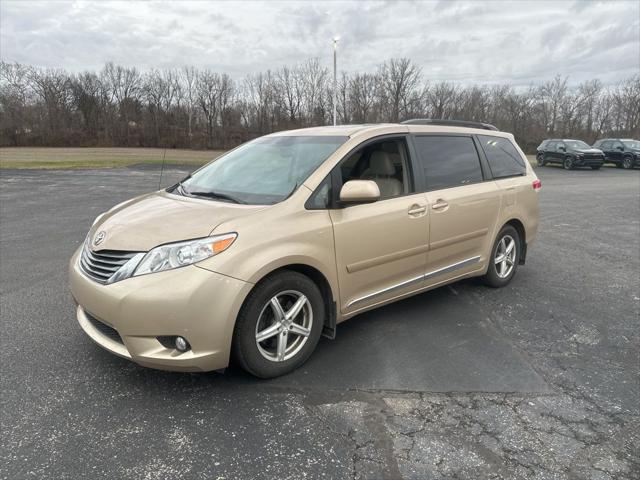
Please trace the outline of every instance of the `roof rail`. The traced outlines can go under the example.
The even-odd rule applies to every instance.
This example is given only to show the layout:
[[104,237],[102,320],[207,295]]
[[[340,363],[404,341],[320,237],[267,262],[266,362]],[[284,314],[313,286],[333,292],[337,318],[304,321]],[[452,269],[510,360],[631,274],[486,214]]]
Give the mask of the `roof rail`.
[[429,125],[452,126],[483,129],[488,130],[498,131],[498,128],[493,125],[486,123],[479,122],[458,120],[436,119],[412,119],[401,122],[401,124],[414,125]]

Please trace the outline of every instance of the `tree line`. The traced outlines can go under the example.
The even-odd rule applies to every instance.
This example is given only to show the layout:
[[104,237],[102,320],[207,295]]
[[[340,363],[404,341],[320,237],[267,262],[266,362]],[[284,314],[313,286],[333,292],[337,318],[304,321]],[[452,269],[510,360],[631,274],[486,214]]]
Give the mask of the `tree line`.
[[[43,69],[16,63],[0,62],[0,146],[136,146],[172,148],[225,149],[261,135],[281,130],[331,124],[333,108],[333,75],[318,59],[310,59],[302,64],[248,75],[237,80],[224,73],[190,67],[145,71],[108,62],[100,71],[72,73],[59,69]],[[487,122],[512,133],[526,151],[532,151],[541,140],[548,137],[579,138],[590,143],[600,136],[640,138],[640,74],[621,80],[616,85],[605,85],[596,78],[571,88],[566,77],[558,76],[541,84],[518,88],[508,85],[461,85],[445,81],[431,82],[419,67],[407,58],[395,58],[384,62],[375,71],[366,73],[340,73],[337,89],[338,124],[396,122],[411,118],[457,119]]]

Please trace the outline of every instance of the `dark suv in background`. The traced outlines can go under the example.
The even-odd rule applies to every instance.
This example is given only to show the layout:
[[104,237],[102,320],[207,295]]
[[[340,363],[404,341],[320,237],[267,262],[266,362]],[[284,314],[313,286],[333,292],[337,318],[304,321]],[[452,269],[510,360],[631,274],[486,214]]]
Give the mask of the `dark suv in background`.
[[593,147],[602,150],[605,155],[605,161],[614,164],[618,167],[622,167],[626,169],[630,169],[636,166],[640,165],[640,141],[631,139],[602,139],[595,142]]
[[550,139],[544,141],[538,148],[537,160],[539,166],[543,166],[549,163],[554,163],[561,164],[565,169],[570,170],[577,167],[590,167],[595,170],[600,169],[604,163],[605,159],[605,155],[601,150],[591,147],[581,140],[563,139]]

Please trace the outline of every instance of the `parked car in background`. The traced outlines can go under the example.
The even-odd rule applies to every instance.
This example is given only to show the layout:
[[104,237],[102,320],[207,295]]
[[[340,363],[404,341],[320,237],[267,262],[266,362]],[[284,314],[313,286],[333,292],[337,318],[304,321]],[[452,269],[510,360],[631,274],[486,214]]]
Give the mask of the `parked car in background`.
[[278,132],[244,144],[198,170],[174,186],[131,199],[98,216],[70,262],[70,287],[77,304],[77,320],[88,336],[108,351],[146,366],[169,370],[204,371],[226,368],[231,357],[247,371],[259,377],[277,377],[298,367],[311,355],[322,334],[334,337],[336,324],[365,311],[468,277],[482,277],[490,287],[507,286],[525,260],[527,249],[536,236],[539,218],[538,194],[541,184],[512,135],[481,123],[419,120],[392,125],[353,125]]
[[604,163],[605,159],[605,155],[601,150],[591,147],[586,143],[580,140],[566,139],[549,139],[543,148],[544,141],[538,148],[542,150],[537,157],[539,167],[551,163],[561,164],[567,171],[578,167],[590,167],[595,170],[600,169]]
[[545,149],[547,145],[551,140],[547,139],[542,141],[540,145],[537,147],[537,151],[536,158],[539,164],[544,154],[544,149]]
[[602,139],[595,142],[593,147],[604,151],[606,162],[615,164],[619,168],[631,169],[635,166],[640,165],[640,141],[632,139]]

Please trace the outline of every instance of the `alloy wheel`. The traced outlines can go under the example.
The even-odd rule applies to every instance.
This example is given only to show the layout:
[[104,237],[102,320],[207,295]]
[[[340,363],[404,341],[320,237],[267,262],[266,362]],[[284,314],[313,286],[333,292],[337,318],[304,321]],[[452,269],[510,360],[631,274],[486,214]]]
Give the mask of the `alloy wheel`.
[[516,257],[516,240],[510,235],[505,235],[498,244],[495,252],[494,261],[497,275],[501,278],[507,278],[514,269]]
[[571,170],[573,167],[573,162],[571,158],[569,156],[567,159],[566,157],[563,163],[564,169],[569,170]]
[[311,304],[306,296],[299,291],[288,290],[279,293],[272,297],[268,303],[264,305],[259,316],[255,332],[256,344],[261,355],[268,360],[276,362],[282,362],[293,358],[303,347],[309,338],[313,322],[313,313]]
[[623,167],[626,169],[631,169],[633,166],[633,161],[630,157],[626,157],[623,161]]

